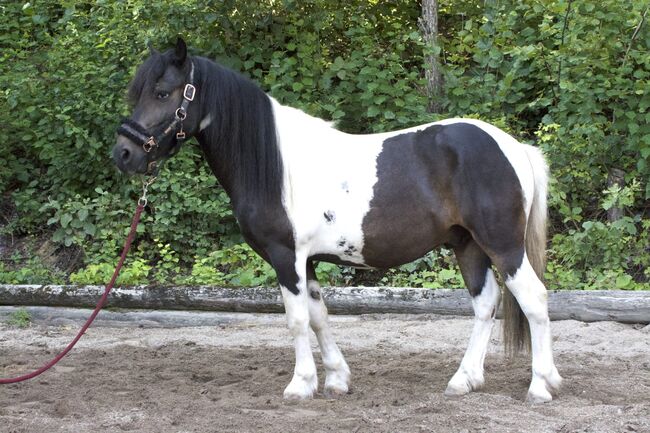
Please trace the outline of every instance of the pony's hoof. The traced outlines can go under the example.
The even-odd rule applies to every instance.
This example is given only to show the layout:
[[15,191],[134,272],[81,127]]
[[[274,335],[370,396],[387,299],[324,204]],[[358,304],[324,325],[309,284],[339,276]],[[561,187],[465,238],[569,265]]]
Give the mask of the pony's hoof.
[[283,395],[284,399],[289,400],[304,400],[312,398],[317,389],[317,381],[315,375],[313,379],[308,379],[306,380],[295,375],[290,383],[285,389]]
[[325,397],[330,399],[337,398],[341,396],[346,395],[349,391],[349,387],[350,377],[349,372],[342,377],[339,375],[329,375],[326,380],[324,388],[324,393]]
[[562,379],[554,365],[550,372],[546,374],[534,374],[527,396],[527,402],[535,404],[550,402],[553,398],[551,393],[556,391],[561,387]]
[[480,388],[483,384],[483,377],[471,378],[466,372],[458,371],[449,382],[444,394],[446,397],[457,397],[465,395],[472,391]]
[[348,394],[349,391],[347,386],[342,387],[328,386],[326,385],[324,388],[323,393],[326,398],[331,399],[336,399],[347,394]]
[[345,368],[329,371],[327,375],[324,387],[324,395],[328,398],[336,398],[348,393],[350,380],[350,372],[346,365]]
[[552,401],[552,396],[548,388],[546,379],[539,376],[534,376],[528,391],[527,398],[527,402],[534,404],[544,403]]
[[468,385],[462,386],[458,386],[452,385],[450,382],[444,392],[445,397],[460,397],[465,395],[469,393],[471,390]]
[[545,389],[540,392],[535,392],[529,391],[527,395],[526,402],[533,404],[537,404],[546,403],[552,401],[552,395]]

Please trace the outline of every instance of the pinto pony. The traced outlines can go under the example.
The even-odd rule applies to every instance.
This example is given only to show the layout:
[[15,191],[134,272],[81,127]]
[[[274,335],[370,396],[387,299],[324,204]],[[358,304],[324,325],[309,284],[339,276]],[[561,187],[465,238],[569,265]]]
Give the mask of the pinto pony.
[[179,39],[175,48],[162,53],[154,51],[139,68],[128,92],[135,109],[120,127],[112,155],[120,170],[129,174],[154,172],[161,161],[177,152],[184,138],[196,137],[215,176],[228,194],[245,241],[275,269],[285,305],[288,327],[294,339],[296,361],[293,377],[283,393],[286,399],[312,398],[318,387],[317,372],[309,341],[309,327],[316,333],[326,373],[324,392],[329,395],[346,394],[350,384],[350,370],[329,329],[326,309],[314,269],[314,262],[322,261],[365,268],[389,268],[409,262],[444,244],[454,251],[473,304],[475,321],[466,353],[446,389],[446,395],[462,395],[481,387],[484,381],[483,364],[501,293],[492,266],[500,272],[507,288],[503,293],[506,344],[515,350],[529,343],[532,353],[532,378],[527,397],[532,402],[550,401],[561,380],[553,361],[546,289],[542,282],[546,229],[547,166],[540,152],[487,123],[471,119],[451,119],[393,132],[367,135],[352,135],[336,130],[331,124],[277,102],[248,79],[205,58],[188,55],[184,40]]

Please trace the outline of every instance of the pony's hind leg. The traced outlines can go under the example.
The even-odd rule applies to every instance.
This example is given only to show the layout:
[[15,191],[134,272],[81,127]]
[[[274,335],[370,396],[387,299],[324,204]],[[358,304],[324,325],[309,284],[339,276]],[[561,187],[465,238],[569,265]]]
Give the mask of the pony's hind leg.
[[507,273],[506,286],[517,300],[528,321],[530,330],[532,358],[532,378],[527,397],[528,401],[535,403],[547,402],[552,400],[551,392],[560,386],[562,380],[554,363],[552,352],[552,343],[547,305],[547,294],[545,286],[537,276],[526,255],[524,255],[521,265],[515,272]]
[[329,326],[327,309],[324,302],[319,284],[316,277],[314,267],[311,261],[307,262],[307,276],[308,280],[307,287],[309,298],[308,302],[309,306],[310,322],[311,327],[317,338],[321,351],[323,364],[326,371],[326,376],[324,388],[324,392],[326,396],[334,396],[346,394],[348,391],[350,380],[350,370],[343,356],[334,339]]
[[448,383],[445,394],[449,396],[457,396],[466,394],[481,387],[484,381],[483,365],[494,322],[495,315],[500,296],[499,287],[491,267],[490,259],[470,237],[462,246],[457,246],[454,250],[466,285],[472,297],[472,303],[475,315],[474,324],[468,346],[459,368]]

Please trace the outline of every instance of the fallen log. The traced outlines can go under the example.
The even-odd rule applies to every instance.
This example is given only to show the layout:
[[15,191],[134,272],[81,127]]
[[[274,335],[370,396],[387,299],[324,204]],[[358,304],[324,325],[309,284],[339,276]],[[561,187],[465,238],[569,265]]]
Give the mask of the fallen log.
[[[275,288],[229,288],[202,286],[175,287],[144,286],[115,288],[109,296],[107,308],[125,308],[175,310],[197,310],[231,312],[270,313],[283,312],[284,308],[279,290]],[[472,315],[471,300],[466,290],[375,287],[336,287],[323,289],[323,296],[331,314],[412,313],[428,313],[448,315]],[[650,292],[604,290],[600,291],[561,291],[549,292],[549,314],[552,320],[574,319],[588,322],[607,320],[629,323],[650,323]],[[15,305],[78,307],[93,307],[103,291],[102,286],[0,285],[0,305]]]

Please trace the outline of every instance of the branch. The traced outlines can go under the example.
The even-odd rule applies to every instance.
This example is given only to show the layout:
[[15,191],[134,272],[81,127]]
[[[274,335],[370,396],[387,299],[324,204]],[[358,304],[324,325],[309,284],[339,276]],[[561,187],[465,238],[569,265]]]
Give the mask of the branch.
[[[564,44],[565,36],[566,31],[568,26],[568,18],[571,11],[572,1],[573,0],[569,0],[566,14],[565,15],[563,28],[561,36],[561,42],[558,51],[561,49]],[[560,82],[561,82],[562,60],[561,54],[559,57],[558,74],[558,94],[561,93]]]
[[629,44],[626,50],[622,64],[622,67],[624,67],[630,50],[631,49],[633,44],[639,33],[641,28],[645,21],[646,15],[648,11],[649,7],[646,7],[646,8],[642,16],[641,20],[637,26],[633,34]]

